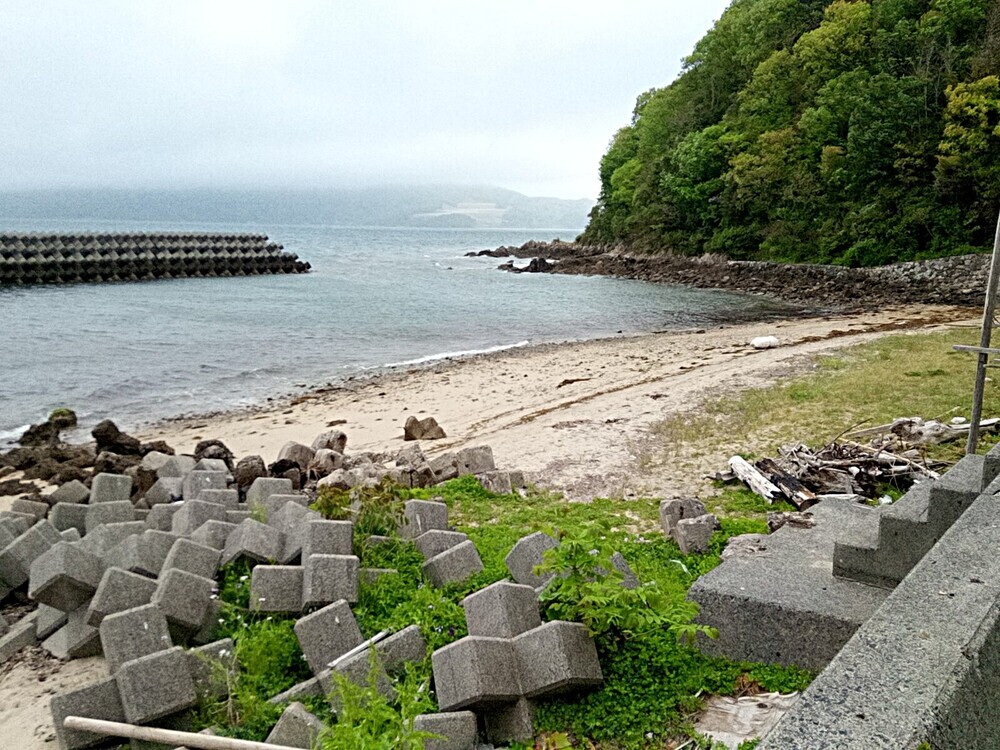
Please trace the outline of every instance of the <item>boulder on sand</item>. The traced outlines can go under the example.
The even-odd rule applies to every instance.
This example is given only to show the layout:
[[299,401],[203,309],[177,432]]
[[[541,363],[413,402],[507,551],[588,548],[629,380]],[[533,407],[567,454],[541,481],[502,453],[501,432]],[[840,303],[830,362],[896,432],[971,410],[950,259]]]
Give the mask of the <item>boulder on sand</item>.
[[427,440],[442,439],[446,437],[446,433],[438,424],[434,417],[428,417],[422,420],[418,420],[415,416],[410,416],[406,421],[404,428],[404,440],[409,441],[426,439]]

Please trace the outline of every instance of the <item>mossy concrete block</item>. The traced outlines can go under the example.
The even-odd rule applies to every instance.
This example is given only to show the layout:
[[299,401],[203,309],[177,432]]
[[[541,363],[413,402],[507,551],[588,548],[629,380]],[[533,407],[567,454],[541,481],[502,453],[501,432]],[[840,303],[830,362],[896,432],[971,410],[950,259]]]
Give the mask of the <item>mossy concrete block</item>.
[[205,490],[227,490],[229,476],[227,472],[213,471],[193,471],[184,477],[182,488],[183,497],[186,502],[198,499],[201,492]]
[[115,679],[109,678],[99,682],[74,690],[53,696],[50,705],[57,740],[61,750],[82,750],[107,744],[107,736],[64,728],[64,721],[69,716],[80,716],[107,721],[122,722],[126,720]]
[[551,579],[552,574],[539,575],[534,572],[535,567],[542,564],[544,553],[548,550],[558,546],[558,541],[540,531],[519,539],[505,559],[506,566],[515,582],[537,588],[546,584]]
[[338,555],[349,555],[353,553],[353,524],[349,521],[311,520],[306,523],[301,551],[303,559],[315,554]]
[[282,613],[298,613],[302,611],[304,569],[299,566],[276,566],[256,565],[252,571],[250,591],[250,609],[254,611]]
[[522,697],[518,660],[512,639],[467,636],[434,652],[432,659],[433,673],[439,708],[443,711],[451,711],[465,708],[512,702]]
[[418,625],[411,625],[389,636],[375,645],[376,654],[380,662],[390,674],[401,672],[407,663],[421,663],[428,657],[427,644]]
[[419,715],[414,718],[413,725],[414,730],[439,736],[437,738],[424,740],[424,750],[476,750],[478,743],[477,715],[470,711],[459,711]]
[[45,519],[35,524],[0,551],[0,577],[9,587],[16,588],[29,580],[31,564],[53,546],[63,541],[58,530]]
[[103,618],[98,629],[102,648],[111,673],[115,674],[123,664],[147,655],[172,648],[174,644],[170,635],[166,618],[161,610],[153,603],[109,614]]
[[371,585],[384,576],[398,574],[398,570],[387,568],[361,568],[359,578],[361,584],[366,585]]
[[233,639],[225,638],[188,650],[189,667],[199,700],[206,699],[222,700],[229,695],[229,676],[234,674],[237,666]]
[[430,530],[448,530],[448,509],[446,504],[442,502],[418,500],[407,500],[404,505],[404,516],[400,531],[401,536],[406,539],[415,539]]
[[319,736],[326,728],[326,724],[307,710],[304,705],[298,702],[293,702],[284,711],[278,722],[266,738],[266,743],[309,750],[315,746]]
[[227,507],[214,503],[206,502],[199,500],[186,500],[173,515],[171,531],[176,534],[183,536],[189,536],[205,523],[211,520],[222,521],[227,521]]
[[229,536],[236,527],[236,524],[225,521],[211,520],[204,524],[191,534],[191,540],[199,544],[221,551],[224,547]]
[[708,550],[711,539],[718,525],[718,519],[712,514],[707,514],[694,518],[684,518],[678,521],[674,530],[674,536],[682,554],[704,553]]
[[161,570],[165,571],[174,569],[183,570],[204,578],[213,579],[218,569],[221,555],[220,551],[212,547],[203,545],[189,539],[179,538],[172,545],[165,559]]
[[206,618],[216,586],[214,581],[183,570],[172,569],[164,572],[157,584],[157,588],[151,600],[154,605],[158,606],[170,624],[174,626],[171,632],[185,640],[200,629]]
[[99,627],[104,618],[110,615],[143,606],[150,603],[157,586],[156,582],[147,577],[120,568],[112,567],[106,570],[89,605],[86,622],[93,627]]
[[694,498],[672,498],[663,500],[659,503],[659,514],[661,526],[665,536],[673,538],[677,523],[681,520],[695,518],[705,515],[707,511],[703,503]]
[[77,504],[86,503],[90,495],[90,489],[79,480],[73,480],[62,485],[53,492],[44,498],[51,506],[60,503]]
[[100,558],[75,544],[67,542],[59,542],[35,559],[30,566],[29,598],[67,613],[74,611],[89,601],[97,589],[105,570],[104,562]]
[[162,477],[155,482],[150,489],[146,491],[143,498],[151,508],[157,505],[178,502],[183,500],[183,477]]
[[284,538],[280,531],[252,519],[248,519],[241,522],[229,536],[222,553],[221,564],[225,565],[239,558],[245,558],[255,562],[268,563],[278,560],[282,553]]
[[146,724],[195,706],[197,702],[197,694],[191,674],[188,657],[180,647],[171,648],[123,664],[115,676],[127,723]]
[[535,736],[534,727],[535,708],[532,700],[522,698],[514,703],[488,707],[483,712],[483,717],[486,737],[489,742],[497,744],[507,744],[512,742],[531,743]]
[[298,620],[294,629],[305,657],[314,674],[318,674],[326,669],[331,662],[364,641],[349,604],[345,601],[338,601]]
[[258,504],[263,505],[265,500],[272,495],[292,494],[294,488],[290,479],[284,478],[262,477],[258,477],[252,483],[246,493],[246,502],[249,507]]
[[466,597],[462,602],[465,613],[469,635],[512,638],[542,625],[537,595],[533,587],[501,580]]
[[317,675],[323,695],[327,696],[332,710],[336,715],[343,710],[343,704],[334,674],[360,687],[374,686],[378,694],[391,702],[396,700],[396,692],[384,666],[376,660],[372,661],[370,648],[346,659],[335,661],[336,666],[325,670]]
[[101,473],[96,475],[93,479],[89,496],[89,501],[91,505],[102,503],[130,502],[133,483],[131,476]]
[[358,597],[360,561],[355,555],[311,555],[304,563],[304,574],[302,592],[302,607],[304,611],[341,600],[351,603],[356,602]]
[[582,623],[559,621],[552,621],[519,635],[512,640],[520,665],[521,684],[524,696],[529,698],[554,695],[582,688],[596,686],[602,683],[603,677],[595,644]]
[[134,510],[131,501],[108,501],[88,505],[87,514],[85,520],[85,533],[90,534],[101,526],[117,523],[134,521]]
[[438,529],[433,529],[422,534],[414,539],[414,544],[426,560],[430,559],[452,547],[468,540],[468,535],[464,533]]
[[423,572],[435,587],[440,587],[453,583],[460,583],[482,571],[484,567],[477,549],[472,541],[468,540],[448,549],[425,562],[422,566]]

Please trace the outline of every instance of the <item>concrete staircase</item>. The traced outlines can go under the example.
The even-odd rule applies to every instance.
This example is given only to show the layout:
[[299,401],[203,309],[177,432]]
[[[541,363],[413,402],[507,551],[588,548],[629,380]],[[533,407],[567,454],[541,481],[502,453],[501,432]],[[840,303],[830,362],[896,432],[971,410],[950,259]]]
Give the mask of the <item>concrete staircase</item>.
[[867,538],[856,533],[838,538],[833,552],[833,576],[888,589],[895,588],[953,524],[992,483],[1000,470],[1000,455],[995,449],[987,456],[966,456],[938,480],[924,482],[915,486],[900,499],[877,516],[877,524]]

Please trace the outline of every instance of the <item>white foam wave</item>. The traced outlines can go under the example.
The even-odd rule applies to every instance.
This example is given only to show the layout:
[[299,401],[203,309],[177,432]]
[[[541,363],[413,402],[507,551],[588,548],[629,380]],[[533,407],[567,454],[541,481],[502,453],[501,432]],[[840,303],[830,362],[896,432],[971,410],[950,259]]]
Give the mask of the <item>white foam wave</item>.
[[404,361],[396,362],[385,365],[387,367],[396,367],[417,365],[446,359],[479,355],[492,353],[529,346],[531,342],[527,340],[511,344],[505,344],[482,349],[474,349],[440,353],[429,355],[422,357]]

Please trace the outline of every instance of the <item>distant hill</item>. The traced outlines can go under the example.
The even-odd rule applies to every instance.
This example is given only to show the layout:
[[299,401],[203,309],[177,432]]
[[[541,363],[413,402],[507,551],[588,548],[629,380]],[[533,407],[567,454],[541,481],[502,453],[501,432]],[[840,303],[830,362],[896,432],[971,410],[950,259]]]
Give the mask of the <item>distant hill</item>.
[[0,193],[0,229],[7,222],[67,220],[197,222],[362,226],[560,229],[579,231],[585,226],[593,201],[530,197],[517,192],[490,186],[431,185],[351,189],[262,191],[236,190],[65,190]]

